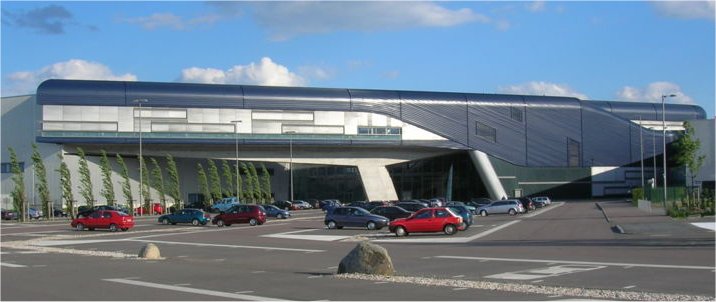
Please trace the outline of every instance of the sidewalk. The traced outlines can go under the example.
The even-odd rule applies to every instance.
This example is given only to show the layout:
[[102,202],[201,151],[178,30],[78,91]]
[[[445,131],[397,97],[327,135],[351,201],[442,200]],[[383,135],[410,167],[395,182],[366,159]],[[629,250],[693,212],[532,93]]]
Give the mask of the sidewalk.
[[659,209],[651,212],[637,208],[627,201],[608,201],[604,202],[598,202],[607,219],[616,230],[622,231],[626,234],[645,235],[651,237],[683,237],[696,238],[705,237],[714,238],[714,231],[690,224],[695,222],[706,223],[713,222],[715,217],[707,217],[695,219],[674,219],[663,214],[663,210]]

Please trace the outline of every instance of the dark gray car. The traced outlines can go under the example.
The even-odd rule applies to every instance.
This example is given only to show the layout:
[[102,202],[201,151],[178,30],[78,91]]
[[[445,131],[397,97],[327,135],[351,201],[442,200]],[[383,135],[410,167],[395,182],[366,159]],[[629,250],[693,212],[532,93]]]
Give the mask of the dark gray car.
[[344,227],[364,227],[370,230],[380,229],[388,225],[389,219],[383,216],[378,215],[374,215],[362,208],[356,207],[338,207],[326,214],[324,221],[325,225],[330,229],[340,229]]

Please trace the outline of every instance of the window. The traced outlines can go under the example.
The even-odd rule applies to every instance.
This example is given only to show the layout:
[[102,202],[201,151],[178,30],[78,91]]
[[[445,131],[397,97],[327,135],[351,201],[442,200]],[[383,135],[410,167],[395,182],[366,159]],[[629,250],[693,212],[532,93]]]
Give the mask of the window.
[[383,127],[363,126],[359,126],[358,129],[358,135],[401,135],[402,133],[402,128],[398,127]]
[[424,219],[431,218],[432,216],[432,212],[430,211],[424,211],[419,214],[415,216],[415,219]]
[[523,122],[523,109],[519,107],[510,107],[510,117],[514,120],[519,122]]
[[477,136],[488,141],[495,143],[496,141],[496,129],[480,122],[476,120],[475,125],[475,132],[476,136]]
[[575,167],[579,166],[580,162],[580,144],[578,141],[567,138],[567,142],[568,164],[569,167]]
[[[2,163],[1,166],[1,173],[12,173],[12,167],[11,163]],[[24,172],[24,162],[19,162],[19,166],[21,171]]]
[[447,211],[443,210],[437,210],[436,213],[436,217],[441,217],[439,218],[447,217],[449,216]]

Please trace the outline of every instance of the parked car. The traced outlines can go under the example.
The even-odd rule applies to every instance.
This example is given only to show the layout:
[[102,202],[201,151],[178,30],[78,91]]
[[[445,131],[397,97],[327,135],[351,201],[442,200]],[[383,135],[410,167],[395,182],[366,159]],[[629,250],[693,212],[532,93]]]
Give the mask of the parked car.
[[68,217],[68,213],[62,209],[53,209],[53,217]]
[[163,214],[163,208],[161,204],[159,203],[155,203],[151,204],[151,212],[148,210],[143,206],[135,208],[135,215],[143,215],[154,214],[156,215]]
[[28,217],[31,219],[40,219],[43,215],[43,211],[35,208],[28,208]]
[[426,207],[429,207],[430,205],[428,201],[426,199],[425,201],[418,199],[412,199],[414,200],[410,200],[407,202],[412,202],[421,204]]
[[522,203],[522,204],[525,210],[525,213],[536,208],[532,200],[528,197],[521,197],[517,199]]
[[319,208],[324,211],[326,211],[326,209],[325,209],[327,206],[334,207],[342,206],[339,200],[335,199],[329,199],[325,200],[319,201]]
[[406,236],[411,233],[424,232],[443,232],[448,235],[454,235],[458,230],[459,226],[463,223],[463,219],[448,208],[425,208],[416,212],[408,218],[400,218],[389,223],[389,230],[394,233],[399,237]]
[[409,211],[397,206],[381,206],[373,208],[370,212],[371,214],[383,216],[387,218],[392,221],[398,218],[405,218],[410,216],[413,212]]
[[326,203],[322,208],[323,211],[327,213],[331,212],[336,208],[338,208],[344,206],[339,202],[333,202],[329,203]]
[[202,202],[193,202],[189,203],[185,203],[184,208],[189,208],[198,209],[206,211],[210,211],[211,207],[206,205]]
[[293,208],[293,204],[289,201],[281,200],[280,201],[276,201],[273,203],[271,204],[281,209],[286,210],[290,210]]
[[531,197],[532,201],[536,203],[541,203],[545,205],[550,205],[551,203],[551,201],[549,197],[541,196],[537,196],[539,197]]
[[109,229],[112,233],[119,230],[126,231],[133,227],[134,227],[134,217],[124,212],[108,210],[99,210],[93,212],[87,216],[73,219],[71,223],[72,227],[79,231],[87,229],[91,231],[97,228],[102,228]]
[[446,206],[454,206],[452,205],[459,206],[463,206],[467,208],[472,214],[477,214],[476,207],[469,205],[466,204],[460,201],[448,201],[447,203],[446,201]]
[[495,201],[488,198],[473,198],[468,202],[465,203],[468,205],[470,205],[475,207],[478,208],[480,207],[491,203]]
[[368,207],[366,210],[370,211],[377,207],[387,206],[391,205],[386,201],[371,201],[369,202],[368,203]]
[[462,224],[461,224],[459,229],[462,230],[467,230],[473,223],[473,214],[467,207],[454,204],[452,205],[445,206],[448,208],[454,212],[454,213],[459,215],[463,220]]
[[311,205],[312,208],[314,208],[318,209],[319,207],[319,200],[315,199],[307,199],[306,202]]
[[443,199],[439,198],[433,198],[429,200],[428,200],[430,204],[430,207],[440,207],[445,206],[445,202]]
[[362,208],[366,210],[369,210],[370,206],[368,202],[364,201],[354,201],[345,206],[353,207],[357,207]]
[[312,207],[308,202],[301,200],[295,200],[291,202],[292,204],[293,209],[298,210],[302,210],[311,209]]
[[1,209],[0,212],[1,212],[1,216],[3,220],[14,220],[19,219],[19,216],[17,211],[11,210]]
[[225,211],[234,206],[240,204],[236,197],[227,197],[215,202],[211,207],[210,205],[210,211],[219,213]]
[[101,205],[99,206],[90,207],[88,206],[82,206],[78,207],[78,210],[77,217],[82,217],[87,216],[93,212],[99,210],[120,211],[128,214],[130,210],[126,207],[117,205],[113,206],[105,205]]
[[170,214],[165,214],[159,217],[157,222],[164,224],[170,224],[175,225],[178,223],[190,223],[195,226],[202,225],[206,225],[210,220],[210,215],[206,213],[199,209],[182,209]]
[[273,205],[264,205],[262,206],[268,217],[275,217],[279,219],[286,219],[290,217],[291,215],[290,211],[281,209]]
[[518,200],[510,199],[512,200],[505,200],[495,201],[487,205],[481,207],[477,209],[478,215],[485,216],[493,214],[504,214],[515,215],[519,213],[524,213],[525,210],[521,202]]
[[266,222],[266,212],[260,205],[242,205],[244,204],[234,206],[223,213],[216,215],[212,220],[212,224],[219,226],[217,227],[229,226],[234,223],[248,223],[253,226],[262,224]]
[[399,202],[395,204],[395,205],[409,211],[416,212],[424,208],[427,208],[427,206],[421,203],[413,202]]
[[325,225],[330,229],[340,229],[344,227],[364,227],[370,230],[380,229],[388,225],[389,219],[383,216],[375,215],[360,207],[339,207],[330,212],[327,213],[324,219]]

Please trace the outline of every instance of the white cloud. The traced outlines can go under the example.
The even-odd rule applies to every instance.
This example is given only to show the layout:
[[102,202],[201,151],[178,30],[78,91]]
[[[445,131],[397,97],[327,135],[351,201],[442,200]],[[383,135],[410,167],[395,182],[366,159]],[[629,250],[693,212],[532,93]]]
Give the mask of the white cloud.
[[430,2],[335,2],[307,1],[305,2],[265,2],[254,4],[254,15],[258,23],[268,29],[273,40],[284,40],[296,36],[304,34],[325,33],[344,30],[365,31],[390,30],[417,27],[449,27],[471,22],[491,23],[490,18],[474,12],[467,8],[451,10]]
[[501,93],[513,94],[528,95],[560,96],[567,97],[575,97],[584,100],[588,99],[588,96],[573,90],[568,85],[562,84],[558,84],[540,81],[534,81],[522,84],[498,87],[498,91]]
[[130,18],[122,20],[124,22],[139,25],[148,30],[153,30],[164,27],[176,30],[180,30],[191,29],[197,25],[212,24],[222,19],[219,15],[211,14],[204,15],[186,20],[182,17],[169,13],[155,13],[149,16]]
[[625,86],[621,90],[617,92],[617,99],[623,101],[644,102],[661,103],[661,96],[666,95],[675,94],[677,97],[671,97],[666,99],[667,102],[685,104],[695,104],[694,100],[689,96],[682,92],[681,87],[675,83],[663,82],[654,82],[649,84],[646,88],[642,89],[629,86]]
[[129,73],[122,75],[116,75],[106,66],[100,63],[87,61],[78,59],[72,59],[64,62],[60,62],[46,66],[36,71],[21,71],[9,74],[3,81],[2,95],[14,95],[35,93],[37,86],[43,81],[49,79],[71,79],[96,80],[137,81],[137,76]]
[[716,13],[716,2],[713,0],[708,1],[661,1],[651,2],[655,7],[659,13],[665,16],[686,19],[709,19],[714,20]]
[[289,71],[287,67],[274,63],[269,57],[263,57],[259,63],[252,62],[247,65],[237,65],[232,67],[225,71],[212,68],[204,68],[194,67],[183,69],[179,81],[183,82],[221,84],[244,84],[274,86],[306,86],[307,80],[300,76],[294,73]]
[[527,5],[527,9],[532,12],[539,12],[544,10],[545,8],[545,1],[534,1],[528,4]]

